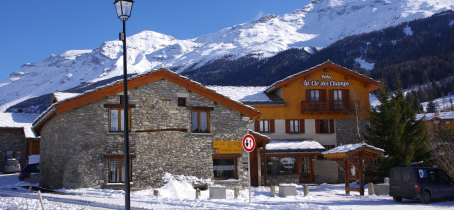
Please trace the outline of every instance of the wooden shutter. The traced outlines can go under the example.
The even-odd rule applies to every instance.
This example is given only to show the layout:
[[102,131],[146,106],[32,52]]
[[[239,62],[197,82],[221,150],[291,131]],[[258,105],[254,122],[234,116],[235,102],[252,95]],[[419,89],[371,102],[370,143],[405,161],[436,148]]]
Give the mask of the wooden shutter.
[[286,133],[290,133],[290,120],[286,119],[285,122],[285,131]]
[[255,121],[255,126],[254,124],[255,130],[256,132],[260,132],[260,121],[256,120]]
[[304,119],[300,119],[299,121],[300,129],[300,133],[305,133],[305,123],[304,125],[305,120]]
[[326,89],[321,89],[320,92],[320,101],[326,101],[327,100],[326,93]]
[[315,122],[315,126],[316,132],[315,130],[316,134],[320,134],[320,120],[317,120],[316,118]]
[[349,89],[344,89],[342,92],[343,96],[342,94],[343,103],[343,107],[349,110],[355,110],[355,104],[351,103],[350,104],[350,100]]
[[334,120],[335,119],[329,119],[329,129],[330,133],[335,133]]
[[270,133],[275,133],[275,123],[274,119],[270,119],[269,122],[270,129]]
[[310,89],[306,89],[306,101],[310,101],[311,99],[311,90]]

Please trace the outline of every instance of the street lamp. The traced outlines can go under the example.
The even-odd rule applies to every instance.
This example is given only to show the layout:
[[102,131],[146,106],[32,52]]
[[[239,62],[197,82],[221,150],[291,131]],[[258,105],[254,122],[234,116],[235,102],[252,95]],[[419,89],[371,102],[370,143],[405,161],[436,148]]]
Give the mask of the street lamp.
[[125,209],[128,210],[130,209],[130,173],[129,150],[129,139],[128,106],[127,83],[127,67],[126,36],[125,32],[126,32],[125,22],[130,18],[131,14],[132,8],[134,1],[130,0],[116,0],[114,3],[116,10],[118,18],[123,22],[123,31],[119,36],[121,41],[123,41],[123,67],[124,97],[124,141],[124,150],[125,156],[124,160],[125,166]]

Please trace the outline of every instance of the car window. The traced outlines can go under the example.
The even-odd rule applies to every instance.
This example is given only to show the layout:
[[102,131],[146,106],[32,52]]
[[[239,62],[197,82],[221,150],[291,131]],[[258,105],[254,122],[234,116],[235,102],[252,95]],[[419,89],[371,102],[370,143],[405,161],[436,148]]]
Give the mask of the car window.
[[7,160],[7,164],[19,164],[18,160]]
[[411,181],[412,180],[411,176],[412,178],[412,171],[410,170],[403,170],[402,173],[402,181],[407,182]]
[[437,182],[437,178],[435,173],[436,172],[432,170],[428,170],[428,176],[430,180],[430,181],[435,182]]
[[443,171],[439,170],[437,171],[440,181],[443,182],[449,182],[450,180],[449,176]]
[[36,169],[36,170],[40,170],[40,166],[39,165],[35,165]]
[[392,180],[396,181],[400,181],[401,179],[401,171],[399,170],[393,170],[392,175]]

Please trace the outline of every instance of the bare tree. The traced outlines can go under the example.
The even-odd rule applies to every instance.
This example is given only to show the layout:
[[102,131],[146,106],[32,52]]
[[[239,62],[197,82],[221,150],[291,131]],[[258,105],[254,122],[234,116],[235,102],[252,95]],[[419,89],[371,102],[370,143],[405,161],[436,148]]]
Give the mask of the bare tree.
[[356,117],[356,125],[357,129],[358,139],[361,139],[360,131],[359,120],[360,107],[358,101],[359,103],[359,98],[355,90],[353,89],[352,88],[351,94],[351,98],[353,98],[354,109]]
[[432,155],[437,166],[443,169],[452,177],[454,176],[454,155],[453,157],[454,151],[454,128],[446,126],[438,130],[435,130],[435,132],[431,139],[430,145],[429,145],[431,149]]

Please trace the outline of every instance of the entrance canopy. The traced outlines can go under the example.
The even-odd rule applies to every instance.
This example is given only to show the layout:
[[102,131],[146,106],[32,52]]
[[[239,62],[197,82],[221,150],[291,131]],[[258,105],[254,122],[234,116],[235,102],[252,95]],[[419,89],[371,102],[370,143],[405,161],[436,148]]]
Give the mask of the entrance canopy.
[[318,142],[314,140],[296,139],[288,139],[286,140],[271,140],[269,141],[271,142],[266,145],[266,149],[268,153],[304,153],[311,152],[309,153],[317,152],[321,152],[325,151],[325,147],[323,146]]
[[[374,147],[365,143],[360,143],[356,144],[351,144],[340,146],[322,153],[325,158],[334,161],[345,173],[345,186],[346,194],[348,194],[352,191],[359,191],[360,195],[364,195],[363,173],[368,164],[379,157],[383,156],[384,150],[379,148]],[[359,180],[359,188],[353,188],[349,187],[349,181]],[[342,166],[338,161],[344,162]]]

